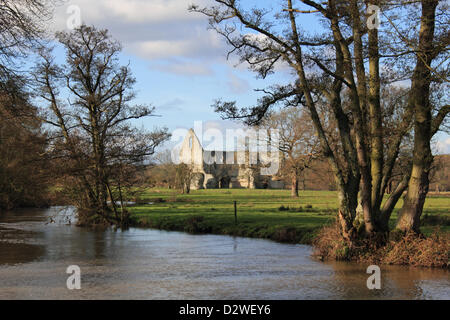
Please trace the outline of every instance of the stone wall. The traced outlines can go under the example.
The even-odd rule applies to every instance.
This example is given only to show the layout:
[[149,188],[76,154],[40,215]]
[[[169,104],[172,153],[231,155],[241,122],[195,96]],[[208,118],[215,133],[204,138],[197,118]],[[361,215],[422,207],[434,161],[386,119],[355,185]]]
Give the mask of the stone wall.
[[[236,152],[212,151],[205,151],[202,146],[199,140],[191,128],[182,143],[180,154],[180,160],[181,162],[192,166],[193,171],[193,175],[191,183],[191,189],[196,190],[200,189],[229,188],[249,188],[251,189],[265,187],[284,187],[278,182],[273,184],[265,182],[268,178],[260,179],[257,161],[257,155],[242,151]],[[242,163],[246,163],[246,165],[235,163],[237,162]]]

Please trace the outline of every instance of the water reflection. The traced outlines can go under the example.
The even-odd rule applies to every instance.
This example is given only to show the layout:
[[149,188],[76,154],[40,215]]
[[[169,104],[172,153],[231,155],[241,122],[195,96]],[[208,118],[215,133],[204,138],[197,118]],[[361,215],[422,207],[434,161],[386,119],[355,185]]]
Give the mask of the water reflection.
[[[449,272],[441,270],[382,266],[382,290],[368,290],[366,286],[368,275],[366,271],[367,266],[347,263],[321,263],[310,258],[311,248],[307,246],[281,244],[263,240],[211,235],[190,235],[182,233],[153,230],[133,229],[124,232],[104,231],[92,231],[68,225],[65,218],[55,219],[55,223],[48,223],[50,217],[55,217],[62,208],[53,208],[49,210],[24,210],[0,216],[0,299],[193,299],[421,299],[449,299]],[[73,264],[80,265],[82,274],[82,290],[70,291],[66,289],[66,267]]]
[[0,261],[0,265],[11,265],[30,262],[38,260],[44,254],[45,250],[44,246],[26,244],[22,243],[16,243],[0,242],[0,250],[2,258]]
[[233,251],[236,252],[238,247],[238,241],[235,236],[234,238],[233,236]]
[[[372,290],[370,296],[365,296],[364,292],[368,289],[363,286],[370,275],[365,273],[369,265],[357,264],[351,263],[335,262],[333,263],[327,263],[334,269],[335,291],[341,291],[343,299],[362,299],[367,298],[400,299],[429,299],[438,298],[446,299],[450,298],[450,291],[449,272],[440,269],[420,268],[401,266],[381,266],[381,281],[382,285],[380,290]],[[428,289],[424,290],[424,288],[429,286],[436,287],[437,290],[433,293]]]

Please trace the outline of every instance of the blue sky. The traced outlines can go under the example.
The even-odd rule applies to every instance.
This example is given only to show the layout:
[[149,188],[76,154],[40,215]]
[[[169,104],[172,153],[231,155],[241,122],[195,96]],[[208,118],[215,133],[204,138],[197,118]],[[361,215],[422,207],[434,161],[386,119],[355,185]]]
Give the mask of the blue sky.
[[[220,121],[220,116],[213,111],[211,105],[215,99],[236,100],[242,106],[253,105],[259,95],[252,89],[268,87],[272,84],[288,83],[291,78],[290,74],[282,69],[274,75],[265,80],[255,79],[255,74],[248,71],[245,65],[237,65],[236,56],[226,60],[227,46],[221,37],[211,30],[207,30],[207,19],[202,15],[188,12],[187,8],[192,2],[201,5],[212,4],[210,0],[64,0],[57,9],[51,25],[51,30],[67,30],[67,23],[72,17],[74,5],[78,8],[83,22],[87,24],[109,29],[113,37],[120,41],[124,47],[122,59],[125,64],[129,62],[137,82],[135,88],[139,92],[135,103],[149,103],[156,107],[156,113],[162,117],[147,118],[137,124],[150,129],[156,126],[167,126],[171,132],[177,128],[190,128],[194,126],[194,121],[203,121],[208,126],[225,128],[236,125],[229,122]],[[277,7],[283,0],[245,0],[244,4],[250,6],[255,3],[263,4],[265,8]],[[450,153],[450,137],[442,134],[438,138],[441,150],[446,153]],[[319,25],[311,14],[301,22],[302,27],[321,29]],[[57,49],[56,54],[63,53]]]

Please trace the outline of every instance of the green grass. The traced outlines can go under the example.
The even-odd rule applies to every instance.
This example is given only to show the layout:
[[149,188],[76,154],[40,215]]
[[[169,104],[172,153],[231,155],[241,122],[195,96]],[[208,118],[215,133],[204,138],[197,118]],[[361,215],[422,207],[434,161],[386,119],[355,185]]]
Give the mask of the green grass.
[[[163,189],[148,189],[139,200],[139,204],[130,208],[133,226],[201,233],[223,234],[271,239],[276,241],[296,243],[310,243],[318,229],[324,225],[334,221],[337,209],[337,197],[336,192],[326,191],[301,191],[299,199],[291,199],[288,190],[255,190],[239,189],[205,190],[192,191],[189,195],[182,195],[173,190]],[[429,224],[441,224],[450,218],[450,196],[435,196],[427,198],[425,205],[424,215]],[[391,225],[394,226],[398,211],[402,204],[400,200],[391,219]],[[234,201],[237,201],[238,221],[236,226],[234,218]],[[431,225],[424,225],[422,231],[429,234],[435,227]],[[441,231],[450,232],[450,226],[442,226]],[[289,210],[280,210],[280,206],[289,207]],[[148,202],[155,202],[152,204],[144,204]]]

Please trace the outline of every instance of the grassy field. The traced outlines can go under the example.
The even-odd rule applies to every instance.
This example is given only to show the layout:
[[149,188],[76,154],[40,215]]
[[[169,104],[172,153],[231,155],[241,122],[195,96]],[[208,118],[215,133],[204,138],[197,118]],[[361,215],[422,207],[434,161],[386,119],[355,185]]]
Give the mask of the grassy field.
[[[337,209],[337,196],[335,192],[325,191],[301,191],[298,199],[290,198],[288,190],[256,190],[238,189],[204,190],[193,191],[187,195],[179,194],[175,191],[166,189],[150,189],[141,196],[137,205],[130,207],[132,222],[134,226],[199,233],[211,233],[271,239],[277,241],[295,243],[310,243],[318,229],[322,226],[334,221]],[[437,225],[441,225],[441,231],[450,232],[450,194],[444,195],[431,195],[426,199],[422,231],[426,233],[432,232]],[[398,210],[403,205],[400,200],[391,219],[391,226],[395,224]],[[235,225],[234,210],[234,201],[237,201],[237,211],[238,223]]]

